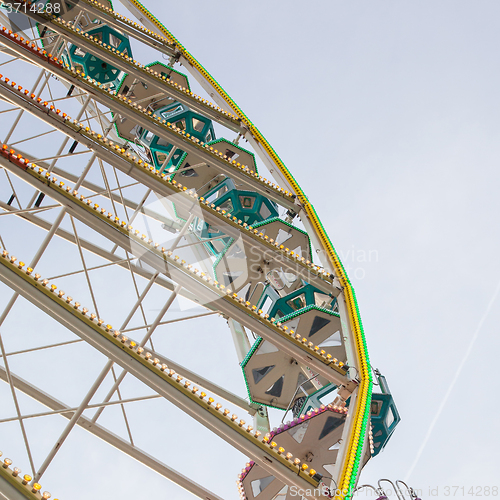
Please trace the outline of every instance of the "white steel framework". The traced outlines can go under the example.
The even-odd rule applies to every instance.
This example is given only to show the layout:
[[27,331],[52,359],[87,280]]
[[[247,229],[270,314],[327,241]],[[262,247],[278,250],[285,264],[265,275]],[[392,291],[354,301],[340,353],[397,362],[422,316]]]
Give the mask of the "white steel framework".
[[[0,139],[4,146],[0,158],[0,273],[2,300],[0,304],[0,377],[14,405],[0,415],[0,430],[14,424],[19,428],[25,453],[19,455],[32,486],[44,480],[61,455],[71,462],[77,429],[82,429],[197,497],[212,500],[223,498],[202,485],[203,463],[195,463],[193,480],[175,469],[175,451],[163,455],[143,436],[146,429],[153,440],[161,430],[153,408],[165,412],[164,427],[189,434],[189,424],[168,414],[172,404],[226,442],[229,459],[252,460],[284,483],[305,490],[304,498],[314,498],[320,480],[262,437],[271,429],[267,409],[247,398],[239,363],[243,363],[258,335],[294,360],[339,388],[338,398],[354,407],[367,396],[360,388],[362,368],[343,286],[304,207],[286,176],[276,168],[267,150],[181,50],[158,34],[157,26],[132,1],[123,2],[140,23],[132,22],[95,2],[69,0],[76,14],[58,18],[40,10],[25,10],[23,29],[0,8],[0,106]],[[304,338],[299,338],[237,294],[229,293],[216,282],[207,245],[218,238],[198,239],[195,232],[198,219],[223,229],[225,234],[253,251],[262,266],[278,261],[283,275],[293,275],[337,299],[349,371]],[[252,191],[278,204],[282,220],[307,230],[319,262],[301,258],[245,224],[216,209],[191,190],[183,189],[164,176],[176,148],[201,159],[200,168],[212,167],[235,182],[239,189]],[[154,88],[154,98],[179,102],[216,123],[223,135],[235,144],[243,137],[255,149],[262,174],[239,167],[223,154],[206,147],[133,101],[133,88],[123,95],[59,62],[70,52],[72,44],[99,57],[99,61],[135,78],[134,84]],[[159,171],[143,167],[149,161],[142,146],[119,137],[116,125],[124,117],[173,146]],[[121,53],[76,28],[85,16],[91,22],[129,36],[134,55]],[[157,53],[171,69],[185,67],[207,99],[173,83],[143,66]],[[328,484],[335,490],[346,468],[357,417],[354,411],[345,419],[338,459]],[[33,452],[34,436],[27,426],[42,419],[55,423],[52,441]],[[45,390],[30,374],[30,360],[35,356],[48,369],[41,379],[51,389]],[[11,482],[0,488],[8,498],[19,498],[24,490]],[[206,350],[207,338],[221,355],[214,361]],[[193,461],[198,455],[197,437],[190,436]],[[41,43],[53,44],[56,54],[44,53]],[[74,368],[64,353],[71,352],[76,356]],[[360,445],[369,459],[369,439]],[[101,317],[120,326],[116,333]],[[14,338],[14,326],[22,319],[22,327]],[[211,396],[224,401],[228,409],[214,402]],[[25,396],[38,406],[28,409]],[[221,481],[227,481],[225,469],[221,469]],[[178,216],[179,210],[191,214],[185,218]],[[263,178],[266,170],[273,181]]]

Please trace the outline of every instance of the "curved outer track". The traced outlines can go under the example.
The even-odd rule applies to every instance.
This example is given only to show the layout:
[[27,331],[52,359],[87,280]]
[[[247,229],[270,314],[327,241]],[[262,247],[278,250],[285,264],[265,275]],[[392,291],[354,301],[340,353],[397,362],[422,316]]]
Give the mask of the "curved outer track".
[[323,263],[326,268],[329,264],[343,286],[344,296],[356,345],[356,350],[359,362],[361,382],[356,403],[354,424],[350,434],[350,444],[344,464],[342,477],[339,485],[340,489],[350,491],[356,481],[358,473],[358,465],[362,454],[363,440],[367,430],[371,397],[373,385],[365,336],[354,290],[339,258],[314,208],[303,191],[290,172],[269,143],[241,109],[211,75],[186,49],[164,25],[144,6],[137,0],[124,0],[123,3],[137,13],[146,26],[148,20],[151,29],[165,36],[169,42],[175,44],[187,62],[186,67],[192,66],[216,92],[226,106],[236,114],[248,128],[249,132],[257,143],[265,152],[268,158],[283,176],[290,188],[297,196],[327,257],[328,261]]
[[[351,398],[352,417],[350,421],[348,446],[344,447],[338,490],[343,492],[335,498],[340,499],[350,496],[358,478],[365,440],[369,429],[370,404],[373,384],[365,337],[354,290],[339,258],[314,208],[297,182],[271,146],[252,122],[217,82],[160,21],[145,7],[137,0],[120,0],[149,29],[143,30],[145,38],[149,34],[156,33],[153,45],[176,58],[206,90],[220,107],[222,119],[232,122],[234,130],[238,130],[252,145],[273,176],[287,189],[285,198],[294,211],[300,216],[316,248],[320,250],[319,257],[326,271],[335,275],[342,289],[338,299],[345,315],[349,320],[348,329],[356,357],[360,383]],[[72,131],[58,118],[53,117],[54,123],[60,122],[58,128],[69,137],[75,138]],[[87,82],[78,80],[76,76],[69,75],[77,86],[88,87],[92,93],[91,85]],[[18,491],[26,493],[27,489],[16,480],[9,480]],[[90,0],[80,0],[89,7],[102,9],[97,2]],[[102,155],[110,155],[103,148],[102,144],[94,144],[94,150],[99,157],[99,148],[103,150]],[[124,18],[111,11],[102,11],[107,15],[120,21]],[[67,206],[77,216],[82,207],[72,208],[73,200]],[[53,63],[47,61],[44,65],[48,68],[52,65],[56,69]],[[87,138],[90,145],[95,140],[95,136]],[[137,173],[137,178],[140,182],[144,174]],[[148,186],[156,188],[157,179]],[[85,131],[76,130],[76,133],[85,135]],[[216,120],[218,112],[211,111]],[[154,83],[154,77],[145,74]],[[114,158],[123,163],[126,159]],[[23,108],[28,110],[30,105],[26,104]],[[184,96],[179,92],[180,100]],[[119,155],[118,151],[110,154]],[[124,106],[117,101],[116,105]],[[265,335],[266,328],[262,327]]]

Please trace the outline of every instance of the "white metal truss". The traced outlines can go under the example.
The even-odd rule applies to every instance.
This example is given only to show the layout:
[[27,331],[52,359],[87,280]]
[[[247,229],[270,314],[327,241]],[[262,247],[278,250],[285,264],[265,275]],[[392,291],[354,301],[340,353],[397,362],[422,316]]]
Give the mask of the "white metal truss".
[[[221,438],[240,453],[242,467],[247,456],[287,484],[314,491],[318,481],[290,464],[257,435],[270,431],[267,410],[247,399],[239,366],[250,349],[251,332],[270,341],[280,349],[350,393],[353,403],[357,398],[356,359],[351,338],[344,338],[352,371],[347,372],[240,301],[199,278],[211,272],[210,254],[194,235],[195,204],[206,222],[224,226],[227,235],[242,241],[269,259],[279,259],[285,272],[292,272],[323,290],[338,296],[343,292],[326,261],[306,265],[203,204],[130,161],[129,156],[144,154],[139,147],[118,137],[114,126],[120,115],[149,130],[180,149],[209,161],[245,189],[255,191],[279,204],[282,209],[299,218],[312,237],[310,224],[282,174],[276,171],[259,144],[206,83],[172,45],[161,42],[152,33],[86,1],[70,2],[80,8],[78,16],[89,15],[129,36],[140,60],[155,51],[167,58],[170,66],[182,61],[210,97],[203,100],[162,80],[134,62],[98,45],[68,23],[32,12],[25,18],[31,27],[22,31],[0,10],[0,23],[33,43],[48,42],[48,35],[36,31],[36,23],[47,26],[61,47],[56,58],[73,43],[89,52],[98,53],[101,60],[155,88],[159,96],[170,96],[223,126],[228,139],[245,136],[281,188],[272,182],[237,168],[151,117],[144,111],[80,75],[66,70],[18,39],[0,34],[0,113],[0,142],[43,169],[45,179],[32,175],[9,157],[0,156],[0,252],[8,252],[60,287],[75,295],[74,303],[84,299],[94,321],[107,317],[119,327],[123,345],[132,348],[128,336],[134,337],[134,355],[90,326],[9,268],[1,264],[0,341],[0,375],[12,398],[13,412],[0,415],[0,434],[4,426],[18,424],[33,484],[42,481],[53,462],[69,448],[76,429],[81,428],[194,495],[209,500],[223,498],[175,469],[175,452],[163,457],[136,438],[137,408],[144,407],[144,427],[148,427],[148,404],[168,401]],[[19,361],[35,355],[49,364],[67,349],[75,349],[93,367],[92,376],[83,377],[77,405],[72,397],[64,402],[29,378],[29,368],[18,374]],[[224,355],[216,374],[208,360],[203,366],[192,366],[163,350],[165,333],[178,329],[189,333],[189,327],[219,343]],[[206,408],[185,393],[188,386],[175,387],[158,372],[161,365],[228,405],[228,422],[212,411],[211,401]],[[65,418],[51,445],[44,448],[43,455],[32,453],[33,443],[26,422]],[[13,338],[13,326],[27,306],[34,316],[30,327],[41,331],[37,341],[27,334],[25,344]],[[199,275],[157,250],[163,246],[198,268]],[[238,420],[229,418],[235,411],[254,425],[245,435],[237,429]],[[131,2],[123,3],[146,28],[153,28]],[[36,410],[24,410],[20,397],[28,396],[39,404]],[[19,491],[4,485],[0,477],[0,490],[9,498],[19,498]],[[172,197],[177,207],[192,213],[186,221],[172,213]],[[165,414],[165,426],[182,431],[182,423]],[[149,352],[153,367],[136,355],[140,348]],[[106,419],[107,412],[119,409],[119,421]],[[52,333],[55,324],[65,326],[65,335]],[[185,352],[196,351],[198,345],[185,344]],[[343,433],[346,438],[353,424],[348,420]],[[48,318],[35,317],[33,305]],[[71,122],[63,118],[63,112],[74,117]],[[320,244],[313,238],[322,260]],[[126,229],[138,225],[137,233]],[[71,381],[81,376],[73,371]]]

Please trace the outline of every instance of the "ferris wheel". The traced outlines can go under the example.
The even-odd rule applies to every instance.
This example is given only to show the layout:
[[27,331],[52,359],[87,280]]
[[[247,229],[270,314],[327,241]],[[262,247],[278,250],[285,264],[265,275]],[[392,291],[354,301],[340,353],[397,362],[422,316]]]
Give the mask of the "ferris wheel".
[[[225,468],[211,462],[203,442],[234,449],[242,459],[233,497],[262,500],[325,497],[341,499],[353,497],[363,466],[385,447],[400,419],[385,377],[371,366],[354,290],[311,203],[270,144],[219,84],[159,20],[137,0],[121,0],[135,20],[126,17],[108,0],[51,0],[40,2],[3,3],[0,12],[0,177],[0,279],[3,284],[0,319],[2,397],[6,409],[0,420],[2,459],[0,490],[8,498],[51,498],[43,486],[45,477],[82,459],[79,450],[87,434],[141,466],[134,473],[122,472],[140,482],[142,471],[149,469],[199,498],[215,500],[223,497],[176,469],[177,448],[165,454],[151,445],[165,426],[181,433],[187,415],[197,422],[190,446],[193,469],[215,470],[226,482]],[[162,403],[167,410],[160,416],[151,404]],[[76,469],[73,481],[83,481]],[[3,447],[12,440],[16,449]]]

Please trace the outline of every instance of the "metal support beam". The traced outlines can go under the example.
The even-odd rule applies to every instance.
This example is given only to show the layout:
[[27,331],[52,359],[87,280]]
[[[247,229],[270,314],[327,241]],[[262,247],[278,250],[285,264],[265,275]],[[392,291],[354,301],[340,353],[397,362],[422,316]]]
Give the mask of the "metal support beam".
[[[217,157],[185,137],[178,134],[155,120],[150,119],[139,110],[127,105],[106,91],[78,77],[69,71],[49,63],[31,52],[5,37],[0,37],[0,42],[6,44],[10,48],[29,60],[79,88],[93,97],[96,101],[113,110],[114,113],[124,116],[145,129],[151,131],[156,135],[184,151],[206,159],[209,164],[214,166],[226,175],[233,178],[239,183],[252,191],[256,191],[286,208],[297,211],[298,206],[284,195],[240,169],[230,165],[224,160]],[[11,100],[6,93],[2,91],[2,95],[15,104],[19,104]]]
[[[168,276],[175,282],[191,291],[204,304],[210,303],[228,316],[245,325],[280,349],[337,385],[346,385],[347,377],[336,370],[336,368],[306,346],[284,334],[279,333],[270,325],[262,320],[259,316],[250,314],[246,308],[241,308],[225,297],[224,292],[205,285],[196,279],[181,266],[177,266],[172,262],[166,262],[163,254],[154,250],[139,239],[133,239],[120,228],[97,216],[94,210],[86,205],[76,201],[74,197],[68,197],[54,185],[42,182],[33,175],[16,166],[4,158],[0,156],[0,164],[30,184],[41,190],[66,207],[69,213],[125,250],[138,257],[159,272]],[[188,212],[192,212],[193,208],[186,207]],[[193,205],[197,202],[191,199]]]
[[[181,288],[177,285],[161,309],[151,327],[147,329],[146,333],[139,344],[140,347],[144,347],[151,337],[161,320],[176,298]],[[116,391],[118,390],[119,386],[124,379],[128,371],[124,370],[120,374],[104,399],[103,403],[110,401]],[[155,275],[148,284],[142,294],[138,301],[142,302],[143,299],[157,275]],[[100,407],[96,412],[91,421],[96,422],[104,409],[104,407]],[[124,326],[120,330],[126,327],[130,319],[128,319],[124,322]]]
[[[94,409],[98,409],[111,406],[120,405],[127,403],[135,402],[139,402],[152,399],[157,399],[162,396],[156,395],[149,395],[147,396],[137,397],[133,398],[121,399],[104,403],[90,404],[86,406],[85,410]],[[58,415],[62,413],[73,412],[77,411],[79,407],[67,408],[69,409],[53,410],[49,411],[23,415],[19,417],[13,417],[0,419],[0,424],[17,420],[19,418],[23,420],[41,417],[45,416]],[[78,340],[79,342],[83,342],[82,340]]]
[[[120,258],[108,251],[84,239],[80,238],[81,247],[93,254],[125,269],[131,269],[137,275],[149,280],[153,274],[142,267],[129,263],[125,262]],[[41,228],[48,232],[51,229],[52,225],[46,221],[31,214],[18,214],[19,218],[23,219],[37,227]],[[73,234],[59,227],[54,234],[64,240],[76,245],[76,241]],[[173,290],[175,286],[172,282],[162,277],[156,278],[156,284],[168,290]],[[180,293],[186,298],[196,303],[197,301],[196,297],[184,289]],[[4,210],[14,210],[5,203],[0,200],[0,207]],[[207,309],[211,309],[210,305],[206,305]]]
[[[77,132],[58,117],[53,116],[38,108],[35,104],[12,91],[7,85],[0,81],[0,95],[4,94],[16,104],[26,109],[34,115],[94,150],[94,154],[155,192],[160,196],[167,197],[177,193],[170,185],[158,177],[149,175],[147,171],[131,163],[124,158],[112,152],[95,139]],[[279,252],[271,244],[267,245],[259,238],[247,231],[241,231],[241,227],[227,219],[216,215],[203,204],[199,204],[200,210],[206,222],[222,229],[225,234],[236,239],[241,237],[243,242],[263,254],[263,260],[275,259],[282,263],[284,270],[296,275],[327,293],[331,293],[335,288],[313,272],[307,267]],[[182,203],[182,197],[176,197],[176,203]]]
[[[124,72],[133,76],[146,84],[150,87],[158,89],[161,93],[187,105],[192,110],[203,115],[235,132],[239,132],[242,130],[239,122],[225,115],[213,107],[208,106],[195,98],[172,85],[167,81],[161,80],[149,73],[139,68],[134,64],[119,55],[107,50],[90,39],[79,34],[70,28],[68,24],[62,24],[59,19],[46,19],[46,15],[36,12],[26,10],[24,14],[38,23],[48,26],[58,34],[85,51],[97,55],[100,59]],[[100,11],[97,8],[92,10],[99,15]],[[81,5],[85,6],[84,1]]]
[[[220,412],[216,414],[209,410],[210,404],[204,409],[204,404],[189,396],[182,390],[159,375],[160,371],[154,368],[152,364],[143,363],[126,351],[120,345],[113,342],[85,321],[77,317],[74,313],[62,306],[60,302],[33,286],[21,275],[12,270],[4,263],[0,263],[0,279],[7,285],[71,331],[83,339],[93,347],[128,371],[154,391],[161,395],[244,454],[251,457],[256,462],[285,484],[293,485],[311,492],[303,497],[309,500],[315,500],[314,490],[317,482],[311,480],[302,472],[297,473],[292,466],[285,465],[279,455],[268,447],[259,445],[259,441],[246,433],[237,430],[239,425],[230,423],[222,418]],[[74,420],[74,413],[70,421]]]
[[[180,474],[176,471],[148,454],[136,446],[132,446],[126,441],[111,432],[104,427],[94,423],[88,417],[82,416],[77,420],[77,425],[107,443],[166,478],[179,485],[187,491],[204,500],[222,500],[221,498],[190,479]],[[73,412],[71,408],[14,374],[12,374],[12,379],[16,389],[22,392],[47,407],[54,411],[58,411],[61,415],[67,419],[71,419]],[[4,368],[0,366],[0,379],[6,381],[7,379],[6,373]]]
[[127,34],[148,46],[170,57],[177,55],[177,50],[173,47],[158,40],[141,30],[139,26],[136,27],[132,26],[128,23],[117,18],[115,13],[107,12],[97,8],[85,0],[77,1],[69,0],[69,3],[76,5],[85,12],[102,20],[107,25]]
[[[280,170],[274,160],[256,137],[251,132],[248,127],[242,126],[243,133],[243,137],[249,142],[272,176],[280,185],[291,192],[294,192],[290,183],[286,177]],[[219,92],[219,90],[210,83],[205,74],[200,71],[191,61],[183,55],[179,55],[178,61],[207,93],[215,103],[223,109],[229,112],[235,112]],[[321,241],[317,236],[317,230],[310,221],[306,212],[297,205],[295,211],[297,212],[309,235],[315,248],[319,250],[318,257],[323,267],[329,272],[333,272],[328,256]],[[136,16],[145,27],[162,36],[165,36],[154,23],[130,0],[120,0],[123,5],[132,13]]]
[[[99,217],[85,205],[77,203],[73,197],[68,197],[50,184],[40,181],[34,176],[0,156],[0,164],[28,183],[39,189],[66,207],[67,211],[82,222],[128,252],[138,257],[157,271],[169,277],[178,284],[192,292],[204,304],[210,304],[228,316],[245,325],[253,331],[276,346],[276,347],[323,376],[331,382],[337,385],[345,385],[349,380],[317,354],[313,354],[310,349],[285,334],[280,334],[259,317],[249,314],[247,309],[241,308],[226,298],[220,290],[216,290],[205,285],[193,277],[182,268],[166,262],[163,254],[153,251],[149,245],[143,244],[141,240],[133,240],[116,226]],[[192,199],[191,204],[197,203]],[[193,210],[188,208],[188,213]]]
[[35,469],[34,463],[25,428],[23,420],[21,418],[21,413],[17,396],[14,384],[12,378],[9,366],[3,341],[1,334],[0,336],[0,347],[2,355],[5,368],[5,372],[7,381],[10,387],[11,393],[16,411],[17,416],[21,429],[21,431],[31,469],[34,471]]

